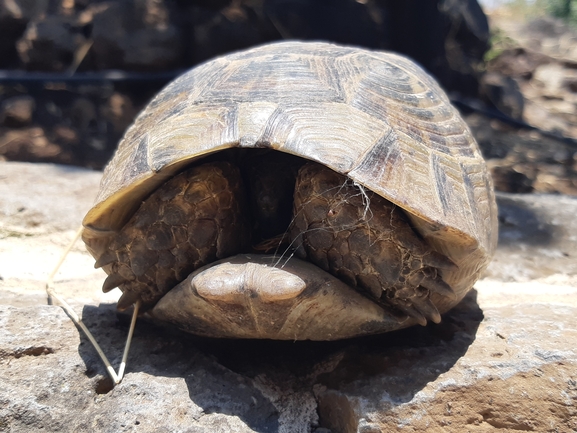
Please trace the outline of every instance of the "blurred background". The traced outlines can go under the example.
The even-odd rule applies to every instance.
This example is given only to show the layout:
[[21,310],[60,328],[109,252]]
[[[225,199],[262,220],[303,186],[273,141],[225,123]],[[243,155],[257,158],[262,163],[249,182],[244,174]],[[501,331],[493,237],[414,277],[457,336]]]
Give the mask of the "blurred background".
[[101,169],[111,156],[123,132],[153,95],[179,73],[214,56],[280,39],[322,40],[399,52],[416,60],[441,83],[472,129],[489,164],[498,190],[510,192],[562,193],[577,196],[577,0],[381,0],[0,0],[0,160],[53,162]]

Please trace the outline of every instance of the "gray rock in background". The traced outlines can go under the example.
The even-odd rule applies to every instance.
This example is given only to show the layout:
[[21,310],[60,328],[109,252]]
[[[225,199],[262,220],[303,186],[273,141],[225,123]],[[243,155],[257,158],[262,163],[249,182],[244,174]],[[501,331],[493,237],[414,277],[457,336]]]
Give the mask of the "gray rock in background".
[[87,8],[84,15],[92,27],[91,36],[94,42],[92,49],[96,69],[111,69],[122,68],[139,71],[159,71],[182,67],[183,46],[178,17],[180,13],[169,8],[173,3],[165,1],[153,2],[110,2],[91,5]]
[[48,16],[40,16],[28,23],[26,30],[16,45],[20,58],[28,70],[49,70],[60,71],[69,68],[73,63],[75,52],[87,41],[81,30],[77,28],[76,20],[67,16],[50,15]]
[[48,8],[48,0],[5,0],[0,2],[0,68],[14,67],[18,66],[19,62],[16,46],[18,40],[24,32],[28,23],[35,17],[46,13]]
[[[577,287],[574,258],[577,200],[559,196],[500,195],[501,245],[485,279],[455,309],[444,315],[442,323],[373,337],[331,343],[212,340],[190,336],[141,320],[137,325],[125,380],[113,389],[94,350],[59,307],[44,305],[43,281],[92,200],[98,183],[99,173],[50,165],[0,163],[0,350],[0,431],[21,432],[42,431],[318,432],[438,432],[543,431],[574,432],[577,428]],[[91,268],[93,261],[79,244],[57,277],[57,287],[78,310],[116,367],[121,359],[128,318],[116,314],[113,303],[118,293],[100,294],[104,274]]]
[[25,95],[25,96],[14,97],[6,99],[0,105],[0,124],[11,127],[27,126],[31,123],[35,106],[35,102],[33,98]]
[[498,197],[500,229],[499,236],[499,248],[487,272],[485,277],[502,281],[515,281],[522,282],[563,275],[569,277],[577,277],[577,198],[560,195],[522,195],[499,193]]

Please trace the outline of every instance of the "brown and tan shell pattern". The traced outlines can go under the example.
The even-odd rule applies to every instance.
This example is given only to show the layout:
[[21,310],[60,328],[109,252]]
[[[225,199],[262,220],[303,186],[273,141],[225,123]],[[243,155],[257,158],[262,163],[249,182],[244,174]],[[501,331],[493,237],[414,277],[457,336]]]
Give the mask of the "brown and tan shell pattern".
[[112,160],[106,168],[96,203],[85,217],[83,238],[92,254],[98,258],[103,252],[111,236],[123,226],[147,195],[195,159],[228,148],[272,148],[318,162],[350,178],[404,209],[418,231],[436,250],[450,258],[459,267],[444,278],[458,296],[449,305],[439,298],[441,313],[460,300],[471,287],[488,264],[497,244],[497,214],[490,176],[471,133],[436,82],[414,63],[402,56],[322,43],[283,42],[268,45],[218,58],[195,68],[168,85],[139,116],[126,134]]

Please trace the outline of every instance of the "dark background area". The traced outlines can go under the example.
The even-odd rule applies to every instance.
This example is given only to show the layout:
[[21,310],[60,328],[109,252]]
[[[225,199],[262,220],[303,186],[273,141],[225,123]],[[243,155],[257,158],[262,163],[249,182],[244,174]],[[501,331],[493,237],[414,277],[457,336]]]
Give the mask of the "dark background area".
[[[440,82],[466,117],[489,163],[498,189],[513,192],[558,192],[577,195],[577,151],[574,118],[559,126],[542,116],[527,119],[523,83],[532,79],[536,69],[559,59],[512,44],[502,44],[476,0],[198,0],[194,1],[174,0],[1,0],[0,5],[0,159],[63,163],[101,169],[109,159],[123,133],[150,98],[179,73],[207,59],[233,51],[281,39],[321,40],[398,52],[415,59]],[[566,88],[577,95],[577,78]]]

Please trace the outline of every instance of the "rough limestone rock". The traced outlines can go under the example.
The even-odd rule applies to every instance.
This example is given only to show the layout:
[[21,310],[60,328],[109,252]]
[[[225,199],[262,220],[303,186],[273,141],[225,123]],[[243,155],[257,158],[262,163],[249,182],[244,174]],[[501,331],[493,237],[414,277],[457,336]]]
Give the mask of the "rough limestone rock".
[[[63,166],[0,163],[0,432],[58,431],[137,432],[363,432],[491,432],[496,431],[575,432],[577,428],[577,222],[577,200],[561,196],[499,195],[502,243],[485,279],[452,311],[444,315],[442,323],[378,336],[331,343],[210,340],[187,335],[144,321],[138,321],[125,379],[113,389],[103,366],[92,347],[59,307],[45,305],[43,281],[93,200],[100,174]],[[121,359],[128,318],[117,314],[113,304],[119,293],[100,294],[104,274],[91,268],[93,260],[77,245],[56,279],[59,290],[82,315],[116,367]]]

